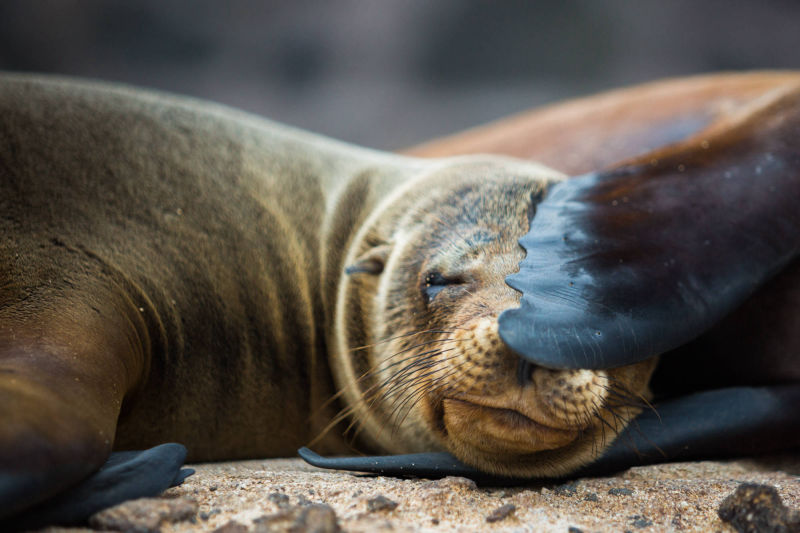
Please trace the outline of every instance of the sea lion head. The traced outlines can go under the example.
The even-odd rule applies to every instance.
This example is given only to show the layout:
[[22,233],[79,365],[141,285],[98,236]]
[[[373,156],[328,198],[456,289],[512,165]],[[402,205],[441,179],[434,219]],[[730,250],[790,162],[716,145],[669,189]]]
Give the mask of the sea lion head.
[[506,284],[505,277],[517,271],[525,252],[517,241],[527,232],[538,203],[550,185],[564,178],[559,173],[538,165],[502,158],[455,158],[411,181],[383,201],[356,235],[346,256],[347,268],[341,281],[336,321],[338,355],[333,360],[334,373],[362,439],[394,454],[446,449],[465,463],[494,474],[521,476],[550,476],[564,474],[596,458],[639,411],[646,398],[654,361],[608,370],[555,370],[531,365],[511,351],[498,336],[498,317],[502,311],[519,306],[520,294]]

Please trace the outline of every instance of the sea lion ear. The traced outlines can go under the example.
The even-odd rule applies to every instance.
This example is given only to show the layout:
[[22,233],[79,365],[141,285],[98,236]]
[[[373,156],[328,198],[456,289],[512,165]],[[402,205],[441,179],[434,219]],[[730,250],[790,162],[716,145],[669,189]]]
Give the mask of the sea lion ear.
[[345,273],[349,275],[353,274],[362,273],[377,275],[382,273],[387,260],[392,248],[391,244],[384,243],[373,247],[363,254],[351,265],[345,268]]
[[763,284],[800,255],[800,211],[796,203],[800,195],[800,89],[792,88],[771,94],[739,110],[683,142],[660,149],[606,171],[569,179],[552,187],[536,211],[527,234],[519,242],[527,252],[518,272],[507,277],[507,283],[522,293],[521,307],[504,311],[499,318],[499,334],[506,344],[522,357],[538,365],[553,368],[610,368],[636,363],[689,342],[727,315]]

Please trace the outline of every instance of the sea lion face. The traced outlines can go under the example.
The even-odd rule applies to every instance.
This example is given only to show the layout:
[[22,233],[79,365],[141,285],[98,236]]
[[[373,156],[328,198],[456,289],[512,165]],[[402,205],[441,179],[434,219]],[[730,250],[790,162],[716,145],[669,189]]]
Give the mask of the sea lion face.
[[498,334],[497,321],[501,311],[519,306],[520,294],[505,283],[506,276],[516,272],[525,252],[517,242],[528,230],[529,221],[548,184],[559,177],[540,168],[512,171],[481,167],[465,169],[456,181],[450,172],[432,178],[397,201],[382,220],[384,239],[366,239],[374,244],[365,250],[351,268],[349,299],[366,316],[362,341],[350,346],[357,366],[345,393],[363,430],[382,447],[396,453],[445,449],[469,465],[496,474],[523,476],[559,475],[592,461],[646,404],[647,385],[656,361],[609,370],[552,370],[527,363],[505,346]]

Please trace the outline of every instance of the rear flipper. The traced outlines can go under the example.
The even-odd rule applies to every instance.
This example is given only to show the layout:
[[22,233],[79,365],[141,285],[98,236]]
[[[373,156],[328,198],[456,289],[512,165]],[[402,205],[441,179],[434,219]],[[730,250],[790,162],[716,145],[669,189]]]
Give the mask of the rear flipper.
[[[606,475],[634,466],[672,461],[741,456],[800,448],[800,384],[776,387],[754,388],[732,388],[703,392],[674,399],[657,406],[657,412],[647,411],[638,416],[598,460],[576,472],[570,477]],[[312,465],[324,468],[365,472],[394,476],[415,476],[437,478],[447,476],[463,476],[485,485],[510,485],[532,483],[531,479],[492,476],[465,465],[447,453],[429,453],[393,456],[324,458],[303,447],[299,452],[300,456]]]
[[186,448],[179,444],[169,443],[143,451],[114,452],[100,469],[82,482],[20,514],[9,519],[3,526],[6,531],[37,529],[49,525],[82,525],[94,513],[130,499],[155,496],[170,487],[180,485],[194,470],[181,468],[186,456]]

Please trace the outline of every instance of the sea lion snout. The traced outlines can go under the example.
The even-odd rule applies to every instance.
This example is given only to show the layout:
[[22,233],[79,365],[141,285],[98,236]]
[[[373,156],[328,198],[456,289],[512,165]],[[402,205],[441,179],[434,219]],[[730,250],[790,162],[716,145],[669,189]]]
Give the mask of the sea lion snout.
[[[552,430],[581,430],[591,425],[593,419],[606,402],[608,377],[604,371],[580,370],[553,370],[533,365],[523,365],[526,375],[520,376],[520,360],[501,340],[498,334],[496,317],[484,317],[452,335],[455,342],[453,365],[461,370],[461,380],[444,392],[445,400],[453,400],[487,408],[478,418],[495,416],[490,425],[496,429],[495,436],[501,439],[506,432],[518,433],[522,426],[529,432],[526,446],[528,453],[554,446],[554,442],[563,445],[575,439],[575,435],[543,439],[542,436]],[[471,419],[475,414],[461,406],[456,411],[470,418],[470,426],[476,425]],[[444,420],[460,427],[455,413]]]
[[451,363],[458,377],[442,393],[439,424],[448,450],[467,462],[499,473],[527,471],[553,475],[567,465],[584,464],[599,454],[640,410],[647,402],[647,383],[656,361],[611,370],[551,369],[524,362],[499,338],[496,317],[483,317],[465,326],[452,336],[455,342]]

